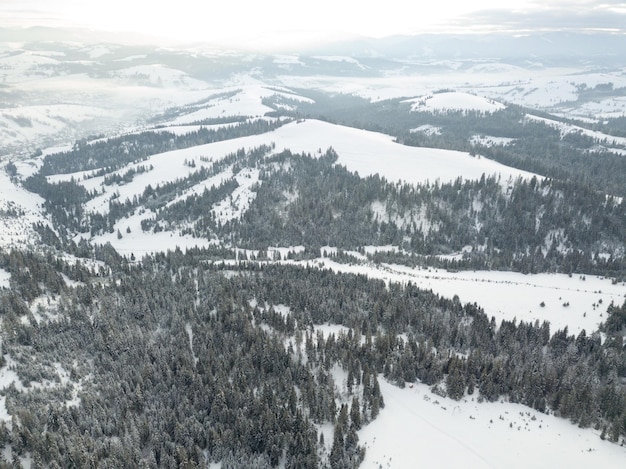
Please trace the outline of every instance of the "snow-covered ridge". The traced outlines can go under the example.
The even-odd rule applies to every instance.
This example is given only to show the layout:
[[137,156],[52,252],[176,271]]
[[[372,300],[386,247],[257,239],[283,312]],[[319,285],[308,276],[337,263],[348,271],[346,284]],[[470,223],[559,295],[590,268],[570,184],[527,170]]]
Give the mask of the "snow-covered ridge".
[[[486,158],[474,157],[465,152],[405,146],[395,142],[391,136],[313,120],[305,120],[287,124],[269,133],[222,141],[153,155],[145,160],[117,170],[110,174],[122,175],[133,168],[136,172],[131,182],[104,185],[105,176],[93,177],[93,171],[49,176],[50,182],[75,180],[91,193],[99,193],[84,206],[87,213],[108,214],[110,200],[126,201],[141,197],[148,186],[155,187],[188,177],[202,167],[217,162],[241,149],[248,151],[263,145],[275,145],[274,153],[279,153],[285,150],[319,156],[332,147],[338,155],[337,163],[364,177],[378,174],[393,182],[399,181],[414,184],[438,181],[442,183],[454,181],[458,178],[479,180],[483,175],[499,175],[503,184],[507,184],[519,178],[531,178],[532,174],[502,165]],[[141,221],[154,217],[150,211],[141,211],[117,222],[112,233],[103,234],[92,240],[98,243],[109,242],[122,254],[139,256],[176,247],[207,246],[209,241],[171,232],[165,233],[141,232]],[[229,170],[180,193],[175,201],[181,201],[194,194],[198,195],[234,176],[239,186],[230,197],[210,209],[222,223],[240,217],[255,197],[252,189],[258,182],[258,172],[251,171],[234,174]],[[139,171],[139,167],[151,168],[147,171]]]
[[[287,150],[296,153],[319,155],[331,147],[336,151],[339,157],[338,163],[363,177],[378,174],[392,181],[401,181],[413,184],[438,181],[451,182],[460,177],[465,180],[478,180],[483,175],[499,175],[502,181],[538,176],[531,173],[506,166],[486,158],[472,156],[466,152],[420,147],[408,147],[395,142],[391,136],[315,120],[288,123],[270,133],[239,138],[153,155],[138,165],[154,165],[155,170],[135,177],[133,183],[125,185],[120,194],[122,199],[140,194],[147,185],[168,182],[190,173],[194,169],[184,165],[184,160],[194,161],[201,166],[200,156],[216,161],[242,148],[249,150],[264,145],[275,144],[277,153]],[[49,180],[54,181],[75,179],[90,191],[101,185],[104,178],[83,180],[83,173],[50,176]]]

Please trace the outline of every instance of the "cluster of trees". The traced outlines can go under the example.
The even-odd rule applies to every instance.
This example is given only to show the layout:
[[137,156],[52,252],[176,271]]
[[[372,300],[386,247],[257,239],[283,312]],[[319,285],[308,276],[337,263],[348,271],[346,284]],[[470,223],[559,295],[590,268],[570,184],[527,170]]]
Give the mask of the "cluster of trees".
[[80,262],[70,263],[50,253],[44,257],[29,251],[23,251],[14,249],[7,253],[0,249],[0,267],[11,274],[10,279],[11,294],[20,299],[26,304],[45,293],[56,295],[66,290],[67,286],[63,274],[69,279],[75,281],[86,281],[95,273],[88,269]]
[[[194,250],[184,253],[177,251],[144,258],[141,265],[113,259],[109,265],[111,277],[96,276],[81,268],[80,284],[59,290],[54,305],[55,321],[34,321],[28,308],[14,307],[28,281],[12,275],[15,291],[1,290],[3,309],[2,345],[23,387],[10,386],[4,391],[11,424],[1,425],[0,444],[10,448],[15,459],[28,455],[37,466],[194,467],[220,461],[227,467],[358,467],[365,453],[358,441],[357,430],[377,416],[384,403],[378,382],[380,374],[399,385],[420,380],[457,399],[472,393],[485,400],[504,398],[571,419],[575,424],[602,429],[603,437],[617,442],[626,437],[626,349],[623,343],[625,306],[610,306],[604,343],[599,334],[571,336],[566,329],[551,333],[549,325],[490,320],[478,306],[440,297],[409,284],[405,286],[323,270],[249,262],[228,265],[208,260],[215,252]],[[3,256],[3,268],[18,273],[23,262],[36,271],[47,259],[16,252]],[[314,326],[329,323],[345,326],[338,334],[322,335]],[[319,428],[330,423],[333,428],[332,439]],[[336,368],[343,370],[345,379],[335,383]],[[67,378],[60,379],[59,370],[65,370]]]
[[94,195],[88,193],[88,191],[74,180],[53,183],[49,182],[43,174],[39,173],[28,178],[23,182],[23,186],[28,190],[41,195],[45,201],[43,207],[50,216],[56,228],[63,234],[70,232],[79,232],[83,230],[82,226],[82,221],[84,217],[84,204]]
[[140,165],[135,168],[131,168],[126,171],[122,174],[112,173],[114,174],[106,174],[104,178],[104,185],[112,185],[117,184],[119,185],[131,182],[136,174],[141,174],[152,170],[153,166],[146,167],[145,165]]

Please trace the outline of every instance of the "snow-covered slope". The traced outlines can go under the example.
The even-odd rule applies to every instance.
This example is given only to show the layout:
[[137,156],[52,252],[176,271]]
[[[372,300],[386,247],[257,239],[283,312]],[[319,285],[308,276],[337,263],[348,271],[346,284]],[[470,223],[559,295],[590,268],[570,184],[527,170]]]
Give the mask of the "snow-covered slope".
[[[142,166],[150,170],[136,174],[130,183],[104,185],[105,176],[92,177],[91,172],[48,176],[49,182],[68,181],[73,178],[90,192],[96,191],[99,195],[89,201],[85,208],[88,213],[108,214],[110,200],[125,201],[140,197],[148,186],[156,187],[188,176],[202,167],[218,161],[242,148],[249,150],[265,145],[275,144],[275,154],[289,149],[292,153],[307,153],[318,157],[331,147],[339,154],[338,163],[363,177],[378,174],[393,182],[400,181],[412,184],[430,182],[450,182],[458,179],[480,179],[483,174],[500,176],[503,184],[520,177],[529,178],[532,174],[502,165],[486,158],[475,157],[463,152],[428,148],[408,147],[394,142],[390,136],[314,120],[306,120],[289,123],[269,133],[228,140],[154,155],[145,160],[114,172],[120,175],[129,170],[137,170]],[[149,211],[139,211],[134,216],[117,221],[113,232],[98,236],[94,241],[101,243],[109,242],[122,253],[140,255],[174,247],[207,246],[207,240],[179,236],[174,233],[143,233],[140,228],[142,219],[149,219],[154,215]],[[253,189],[258,177],[254,174],[234,174],[230,168],[223,173],[190,189],[186,194],[198,193],[236,175],[240,186],[228,201],[211,209],[222,222],[239,217],[255,195]],[[122,236],[116,236],[118,229]]]
[[304,122],[290,124],[274,132],[273,140],[279,148],[289,149],[293,152],[304,152],[314,154],[329,147],[333,148],[339,155],[338,163],[346,166],[349,170],[358,172],[361,177],[378,174],[392,181],[402,181],[410,183],[422,183],[429,181],[451,182],[458,178],[470,180],[480,179],[483,173],[487,175],[500,175],[503,182],[511,179],[533,177],[530,173],[505,166],[485,158],[471,156],[464,152],[418,147],[409,147],[394,142],[392,137],[383,134],[355,129],[314,120],[308,120]]
[[591,130],[578,126],[542,117],[527,115],[527,119],[541,122],[547,125],[558,129],[562,137],[571,134],[580,134],[591,138],[602,144],[611,147],[617,146],[624,147],[620,150],[626,149],[626,138],[609,135],[598,131]]
[[0,167],[0,248],[24,247],[32,244],[37,237],[32,227],[33,223],[48,223],[42,211],[43,199],[37,195],[27,191],[13,183],[2,167]]

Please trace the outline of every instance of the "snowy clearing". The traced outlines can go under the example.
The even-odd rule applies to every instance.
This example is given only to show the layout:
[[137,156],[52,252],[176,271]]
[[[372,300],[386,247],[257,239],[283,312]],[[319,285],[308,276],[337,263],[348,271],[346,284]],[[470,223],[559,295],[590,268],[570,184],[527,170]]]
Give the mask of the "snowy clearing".
[[1,268],[0,269],[0,288],[10,288],[10,280],[11,276],[10,273],[5,270]]
[[470,139],[470,143],[474,145],[480,145],[488,147],[495,146],[505,146],[515,141],[517,139],[505,137],[500,137],[480,135],[475,135]]
[[468,395],[459,402],[433,394],[426,385],[417,384],[401,389],[381,379],[379,381],[385,404],[377,418],[359,432],[359,441],[366,449],[365,459],[361,467],[365,469],[391,468],[398,469],[411,469],[425,465],[429,469],[458,467],[483,468],[525,468],[586,467],[621,468],[626,458],[626,448],[601,440],[595,430],[578,428],[564,419],[540,413],[522,405],[509,403],[477,403]]
[[[205,239],[196,238],[169,231],[164,231],[157,233],[151,232],[143,232],[141,229],[141,220],[147,217],[139,215],[134,215],[128,218],[125,218],[117,222],[114,228],[114,233],[107,233],[93,238],[92,242],[98,244],[106,244],[108,241],[121,255],[130,258],[133,254],[138,260],[147,255],[170,250],[173,251],[179,248],[184,251],[190,248],[199,247],[199,248],[208,247],[213,243]],[[123,237],[119,238],[116,233],[118,229]],[[131,232],[126,232],[126,228],[130,228]]]
[[494,271],[472,271],[450,272],[440,269],[414,269],[405,266],[382,264],[378,267],[370,264],[341,264],[326,258],[308,262],[321,268],[328,268],[332,271],[366,275],[371,278],[394,282],[406,283],[411,282],[419,288],[430,290],[444,297],[451,298],[457,295],[462,303],[476,303],[483,308],[488,317],[494,317],[498,326],[502,320],[515,320],[529,323],[549,321],[551,326],[551,332],[568,327],[569,333],[578,335],[583,329],[589,334],[598,329],[598,324],[606,319],[606,308],[613,302],[618,305],[622,304],[626,298],[626,284],[622,283],[615,284],[609,279],[593,276],[570,276],[563,274],[523,274],[514,272]]
[[426,136],[439,135],[441,134],[441,127],[434,126],[432,125],[426,124],[410,130],[411,133],[422,133],[426,135]]
[[48,223],[42,212],[43,199],[38,195],[27,191],[13,183],[8,175],[0,167],[0,248],[7,248],[22,245],[30,245],[37,238],[33,230],[32,225],[39,222],[46,224]]

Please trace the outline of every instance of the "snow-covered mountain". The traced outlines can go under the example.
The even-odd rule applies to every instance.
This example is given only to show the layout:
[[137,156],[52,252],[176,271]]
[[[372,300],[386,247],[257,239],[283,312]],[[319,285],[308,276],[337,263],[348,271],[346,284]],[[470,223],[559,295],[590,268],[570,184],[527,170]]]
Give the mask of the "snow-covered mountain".
[[[445,89],[460,92],[455,96],[438,95],[427,105],[434,109],[449,109],[457,99],[460,109],[471,105],[463,93],[501,103],[512,103],[553,112],[560,111],[571,117],[584,118],[613,117],[625,114],[623,99],[626,81],[617,56],[609,64],[590,61],[583,63],[561,51],[568,40],[540,38],[526,41],[533,47],[491,49],[493,41],[422,38],[423,48],[406,47],[408,38],[386,43],[382,40],[377,43],[385,53],[364,52],[358,45],[335,46],[333,50],[270,56],[197,48],[191,51],[107,43],[86,43],[84,36],[57,37],[57,32],[31,31],[37,40],[27,41],[28,33],[4,29],[0,46],[0,126],[3,154],[23,154],[61,142],[66,143],[91,134],[121,130],[141,122],[166,109],[196,102],[209,94],[249,81],[250,74],[263,85],[313,89],[358,95],[374,100],[414,96],[418,103],[434,91]],[[452,44],[462,45],[456,54],[445,53],[438,48]],[[555,46],[534,50],[536,40]],[[565,58],[556,64],[541,55],[557,56]],[[473,47],[476,54],[462,52]],[[513,58],[507,51],[517,50]],[[397,53],[393,54],[387,50],[394,47]],[[483,107],[476,101],[471,106]]]
[[[199,50],[188,51],[100,43],[11,41],[5,33],[0,58],[0,291],[6,347],[0,374],[0,422],[13,439],[3,452],[28,465],[32,456],[14,443],[50,393],[60,404],[47,410],[49,432],[73,424],[66,415],[82,405],[103,409],[91,390],[111,383],[108,373],[132,354],[142,375],[120,383],[117,392],[130,396],[128,434],[103,424],[94,440],[141,447],[136,460],[161,457],[152,423],[144,419],[143,392],[163,393],[151,368],[158,362],[163,378],[187,385],[186,406],[201,381],[211,374],[209,331],[237,330],[240,351],[262,339],[301,368],[283,413],[302,411],[293,423],[316,429],[314,450],[321,465],[359,443],[365,450],[361,468],[460,465],[475,467],[553,467],[561,462],[620,467],[626,455],[616,402],[625,395],[620,332],[602,325],[626,296],[625,202],[620,187],[626,138],[616,127],[624,116],[625,75],[606,55],[587,65],[562,52],[565,44],[555,38],[553,50],[528,59],[538,39],[518,41],[516,56],[497,57],[502,44],[469,51],[481,41],[399,39],[366,45],[361,42],[298,54],[268,56]],[[233,403],[211,389],[211,404],[198,405],[204,418],[163,432],[176,441],[210,435],[185,450],[215,467],[243,456],[212,451],[228,438],[215,435],[215,415]],[[345,296],[331,308],[346,318],[317,318],[322,307],[291,288],[283,271],[333,276]],[[466,366],[475,350],[486,364],[478,382],[533,382],[533,386],[475,390],[473,381],[454,393],[455,366]],[[240,372],[226,378],[253,401],[279,399],[278,391],[243,386],[248,363],[237,361]],[[47,357],[65,328],[80,330],[92,343]],[[561,360],[595,373],[586,398],[567,385],[578,382]],[[504,376],[522,352],[539,362],[532,378]],[[123,336],[137,327],[149,353],[142,357]],[[411,367],[431,353],[429,368],[442,375],[418,378]],[[423,294],[404,328],[397,301],[411,301]],[[427,338],[416,325],[428,315],[443,325]],[[180,355],[165,366],[155,351],[168,342]],[[538,390],[537,375],[553,397],[520,405]],[[264,359],[258,369],[268,380],[283,362]],[[381,377],[372,380],[386,405],[374,412],[369,374]],[[509,340],[520,347],[505,360],[493,351]],[[271,285],[266,292],[252,281],[263,268]],[[498,338],[487,351],[474,343],[480,335]],[[260,436],[255,447],[263,464],[280,465],[263,452]],[[571,402],[600,402],[588,416]],[[161,294],[185,307],[160,310]],[[379,364],[360,362],[367,353],[386,357]],[[458,315],[448,344],[439,339]],[[294,451],[295,440],[284,444],[282,460]],[[310,386],[331,390],[314,399]],[[372,366],[355,380],[353,367]],[[593,353],[604,353],[601,365],[592,364]],[[317,415],[328,406],[336,411],[331,417]],[[587,178],[581,160],[595,169]],[[332,356],[339,342],[346,356]],[[317,289],[313,276],[302,284]],[[380,325],[368,332],[368,318]]]

